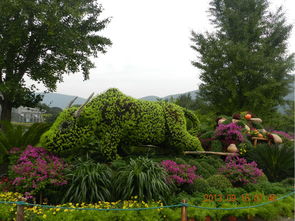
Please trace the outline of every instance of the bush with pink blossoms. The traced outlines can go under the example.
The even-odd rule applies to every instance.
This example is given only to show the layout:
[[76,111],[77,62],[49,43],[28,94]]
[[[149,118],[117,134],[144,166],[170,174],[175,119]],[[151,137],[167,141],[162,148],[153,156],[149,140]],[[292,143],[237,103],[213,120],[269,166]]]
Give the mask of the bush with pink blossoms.
[[294,140],[294,134],[290,134],[283,131],[273,130],[270,132],[278,135],[283,138],[290,140]]
[[242,127],[239,126],[235,123],[231,123],[227,124],[219,124],[216,129],[215,132],[215,137],[216,137],[222,141],[227,145],[234,144],[238,144],[244,141],[244,138],[242,134]]
[[234,186],[239,186],[244,185],[248,183],[256,183],[258,178],[259,177],[263,175],[263,173],[261,169],[257,168],[257,164],[254,161],[250,163],[247,162],[245,158],[241,158],[237,156],[228,156],[226,159],[226,163],[225,167],[219,168],[219,172],[228,178]]
[[168,182],[172,182],[176,184],[178,186],[180,186],[184,184],[191,184],[193,183],[195,179],[199,177],[195,173],[197,169],[195,166],[193,166],[185,164],[178,164],[175,162],[171,160],[166,160],[161,162],[161,166],[163,166],[169,175],[168,176]]
[[64,178],[64,171],[66,164],[61,159],[49,152],[45,149],[41,147],[28,146],[20,155],[16,162],[11,168],[12,175],[14,179],[12,183],[16,188],[20,192],[25,192],[28,196],[29,194],[33,195],[43,189],[48,185],[54,185],[59,186],[67,184],[67,182]]

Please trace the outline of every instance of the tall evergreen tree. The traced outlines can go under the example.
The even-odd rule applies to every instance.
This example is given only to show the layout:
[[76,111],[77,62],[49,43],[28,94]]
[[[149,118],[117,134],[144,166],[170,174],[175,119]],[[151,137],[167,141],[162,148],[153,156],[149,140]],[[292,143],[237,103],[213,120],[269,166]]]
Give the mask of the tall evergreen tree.
[[294,54],[288,54],[287,49],[287,41],[291,31],[292,25],[287,24],[285,16],[281,7],[274,13],[268,11],[269,4],[268,0],[211,0],[209,12],[211,16],[211,21],[217,30],[213,33],[207,33],[203,34],[192,32],[192,37],[193,45],[191,46],[199,55],[198,60],[192,62],[194,66],[198,67],[201,71],[200,79],[203,81],[199,88],[201,97],[206,100],[213,106],[215,110],[226,114],[230,114],[236,111],[248,110],[260,114],[267,114],[274,110],[276,106],[284,103],[284,97],[289,91],[289,84],[293,77],[289,75],[290,71],[294,70]]
[[73,73],[81,71],[85,79],[89,79],[89,70],[95,66],[88,57],[93,56],[97,56],[99,52],[105,53],[107,46],[111,44],[110,40],[100,35],[100,31],[109,23],[109,19],[99,19],[102,9],[94,0],[76,0],[72,1],[64,0],[0,0],[0,7],[0,104],[2,108],[1,115],[1,120],[5,120],[10,121],[12,107],[27,106],[35,106],[40,100],[40,96],[34,93],[35,86],[29,88],[25,83],[24,77],[28,77],[38,83],[43,83],[49,91],[54,91],[56,87],[56,83],[63,80],[63,74]]

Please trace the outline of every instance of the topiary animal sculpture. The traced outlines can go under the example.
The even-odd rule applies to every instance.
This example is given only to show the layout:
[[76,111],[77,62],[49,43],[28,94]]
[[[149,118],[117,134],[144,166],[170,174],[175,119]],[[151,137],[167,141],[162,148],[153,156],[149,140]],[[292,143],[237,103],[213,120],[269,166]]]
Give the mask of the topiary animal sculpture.
[[186,115],[196,126],[199,122],[197,117],[192,113],[172,103],[162,102],[155,102],[139,100],[127,96],[116,89],[110,89],[94,98],[88,103],[87,102],[79,108],[75,107],[71,107],[64,110],[58,117],[50,129],[41,138],[41,144],[45,146],[50,150],[57,152],[67,150],[87,144],[90,138],[94,136],[98,139],[103,155],[109,160],[115,159],[117,152],[118,145],[130,145],[149,144],[173,148],[178,152],[185,150],[203,150],[197,137],[191,135],[186,128]]

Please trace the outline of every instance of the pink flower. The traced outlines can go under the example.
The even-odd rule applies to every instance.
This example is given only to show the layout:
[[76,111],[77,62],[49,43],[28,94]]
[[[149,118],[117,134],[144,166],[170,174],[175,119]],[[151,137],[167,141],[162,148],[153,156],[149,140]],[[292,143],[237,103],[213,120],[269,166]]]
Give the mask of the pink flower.
[[27,192],[31,194],[35,191],[37,191],[43,188],[48,184],[57,185],[64,185],[67,183],[64,179],[63,171],[66,165],[61,159],[49,152],[45,149],[41,147],[36,147],[28,146],[23,152],[20,156],[16,164],[12,166],[12,170],[16,178],[13,180],[13,185],[17,186],[19,192],[20,191]]
[[165,160],[160,163],[165,169],[169,175],[168,177],[168,181],[169,183],[172,182],[176,184],[176,185],[180,185],[188,183],[189,184],[193,183],[193,182],[197,177],[196,173],[194,172],[198,169],[194,166],[192,166],[184,164],[177,164],[176,162],[169,160]]

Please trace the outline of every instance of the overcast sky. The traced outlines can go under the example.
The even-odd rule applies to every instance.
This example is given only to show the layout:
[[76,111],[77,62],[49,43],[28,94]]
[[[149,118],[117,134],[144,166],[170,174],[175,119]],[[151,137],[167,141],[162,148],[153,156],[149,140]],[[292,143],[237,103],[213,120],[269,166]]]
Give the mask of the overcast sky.
[[[113,45],[109,48],[107,53],[94,60],[96,67],[90,71],[90,80],[83,81],[82,74],[78,73],[65,76],[64,82],[58,84],[57,93],[86,97],[93,92],[97,93],[101,93],[109,88],[114,87],[129,95],[137,98],[150,95],[155,95],[161,97],[173,94],[196,90],[200,84],[199,77],[199,70],[191,65],[191,61],[196,58],[196,54],[190,47],[191,43],[190,38],[192,29],[196,32],[212,31],[213,27],[210,25],[208,16],[209,0],[98,0],[104,8],[104,11],[101,18],[113,17],[107,28],[103,31],[103,35],[111,39]],[[295,24],[295,0],[270,0],[272,10],[282,5],[287,17],[288,23]],[[289,40],[289,52],[295,52],[295,28],[293,28],[291,36]]]

